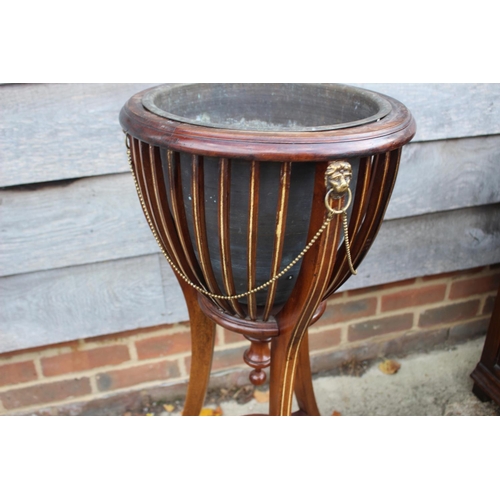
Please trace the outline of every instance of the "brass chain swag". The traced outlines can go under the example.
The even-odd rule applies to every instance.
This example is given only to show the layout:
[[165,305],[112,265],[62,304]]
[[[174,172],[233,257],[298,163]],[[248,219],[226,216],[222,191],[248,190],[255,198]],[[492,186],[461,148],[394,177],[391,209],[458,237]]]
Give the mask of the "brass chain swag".
[[[356,275],[357,273],[353,266],[350,249],[350,243],[348,233],[348,227],[347,210],[351,204],[352,194],[349,188],[349,182],[352,175],[350,163],[344,162],[330,162],[326,172],[325,180],[328,190],[325,197],[325,205],[327,212],[324,222],[299,255],[279,273],[265,283],[242,294],[228,295],[222,295],[214,294],[195,284],[185,275],[171,259],[165,251],[147,210],[134,170],[130,142],[130,138],[126,133],[125,138],[129,166],[133,176],[136,189],[144,214],[156,241],[162,253],[175,272],[188,284],[202,294],[215,299],[229,300],[243,298],[269,287],[273,283],[282,277],[299,262],[315,243],[336,215],[342,215],[343,223],[344,240],[349,267],[352,274]],[[330,207],[330,198],[338,199],[343,197],[348,193],[348,202],[341,210],[335,210]]]

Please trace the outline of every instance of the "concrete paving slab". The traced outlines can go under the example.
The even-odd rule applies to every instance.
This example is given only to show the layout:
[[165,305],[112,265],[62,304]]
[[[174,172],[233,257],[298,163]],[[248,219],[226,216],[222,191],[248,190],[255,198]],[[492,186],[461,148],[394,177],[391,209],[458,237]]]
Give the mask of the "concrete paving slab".
[[[396,416],[445,415],[500,415],[500,409],[492,403],[481,403],[471,392],[473,383],[470,375],[479,360],[485,339],[481,338],[443,350],[438,350],[427,353],[420,353],[397,359],[401,366],[398,372],[392,375],[382,374],[377,363],[367,370],[361,377],[347,376],[319,376],[313,381],[319,408],[322,415],[331,415],[335,411],[345,416],[352,415],[366,416],[387,415]],[[225,416],[268,412],[268,405],[253,400],[243,405],[233,401],[221,402],[221,408]]]

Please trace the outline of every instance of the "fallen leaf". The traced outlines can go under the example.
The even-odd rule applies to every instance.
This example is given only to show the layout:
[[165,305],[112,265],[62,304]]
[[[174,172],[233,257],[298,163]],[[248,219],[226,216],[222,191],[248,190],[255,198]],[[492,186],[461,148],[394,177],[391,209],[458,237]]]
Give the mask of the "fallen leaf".
[[174,405],[170,404],[164,404],[163,407],[165,410],[166,411],[170,413],[175,409]]
[[333,410],[332,416],[341,416],[343,415],[339,412],[335,410],[334,412]]
[[154,413],[147,413],[146,416],[154,416]]
[[223,414],[221,407],[220,406],[214,409],[210,408],[202,408],[201,413],[200,411],[200,416],[222,416]]
[[379,368],[383,373],[391,375],[397,373],[401,366],[397,361],[393,360],[386,360],[379,364]]
[[269,391],[270,390],[266,391],[255,390],[253,395],[257,402],[262,403],[268,403],[269,401]]

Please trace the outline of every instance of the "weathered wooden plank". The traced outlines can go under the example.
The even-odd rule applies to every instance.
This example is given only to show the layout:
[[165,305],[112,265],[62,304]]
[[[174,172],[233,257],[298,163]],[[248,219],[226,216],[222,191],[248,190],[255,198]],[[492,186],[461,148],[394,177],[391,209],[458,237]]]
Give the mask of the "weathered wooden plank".
[[[0,189],[0,276],[29,272],[156,253],[158,248],[142,213],[131,177],[128,173],[84,179],[67,184],[45,186],[34,190],[15,188]],[[414,144],[408,145],[386,218],[394,219],[429,213],[500,202],[500,177],[497,172],[500,165],[500,136]]]
[[358,270],[358,275],[350,278],[340,290],[355,289],[417,277],[500,263],[500,203],[487,206],[477,207],[401,219],[385,221],[370,251]]
[[134,329],[184,320],[187,316],[184,305],[170,285],[170,296],[164,300],[159,259],[158,255],[142,257],[8,277],[0,278],[0,293],[2,300],[0,311],[0,352],[5,352]]
[[12,85],[0,87],[0,186],[6,186],[74,178],[126,171],[128,167],[125,153],[123,136],[118,120],[119,111],[129,97],[134,93],[157,84],[34,84]]
[[[11,85],[0,87],[0,186],[6,186],[123,172],[127,169],[122,137],[118,120],[119,111],[127,99],[136,92],[157,84],[30,84],[26,85]],[[410,108],[417,121],[417,134],[414,141],[423,141],[473,136],[500,134],[500,84],[357,84],[398,98]]]
[[158,253],[158,247],[144,218],[131,175],[127,173],[79,180],[67,185],[47,186],[34,190],[7,189],[0,192],[0,275],[9,275],[149,254]]
[[[180,287],[162,256],[155,255],[0,278],[0,294],[2,301],[0,312],[0,352],[15,350],[160,324],[184,321],[188,318]],[[476,267],[500,262],[500,204],[452,211],[384,222],[381,230],[370,252],[360,267],[358,276],[353,277],[344,285],[343,290],[359,288],[420,276]]]
[[367,83],[365,84],[352,84],[389,95],[403,102],[410,110],[416,119],[417,131],[414,141],[423,141],[500,134],[500,83],[469,83],[465,84],[447,83]]
[[403,149],[400,172],[396,184],[386,215],[386,219],[400,218],[460,208],[490,204],[500,202],[500,135],[494,136],[410,144]]

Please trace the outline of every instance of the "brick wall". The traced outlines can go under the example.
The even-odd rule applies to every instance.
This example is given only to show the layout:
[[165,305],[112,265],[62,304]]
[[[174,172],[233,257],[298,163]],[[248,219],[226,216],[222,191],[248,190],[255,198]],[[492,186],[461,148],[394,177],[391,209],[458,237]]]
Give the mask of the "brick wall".
[[[120,333],[0,355],[0,414],[97,414],[118,413],[141,405],[144,398],[164,400],[181,397],[185,393],[190,361],[190,339],[188,322]],[[329,302],[324,316],[310,329],[311,360],[313,372],[354,370],[354,366],[389,355],[403,355],[413,351],[457,343],[485,333],[500,280],[500,264],[466,271],[413,279],[375,287],[336,294]],[[239,335],[218,327],[211,382],[211,387],[247,384],[249,369],[242,360],[242,355],[249,343]]]

